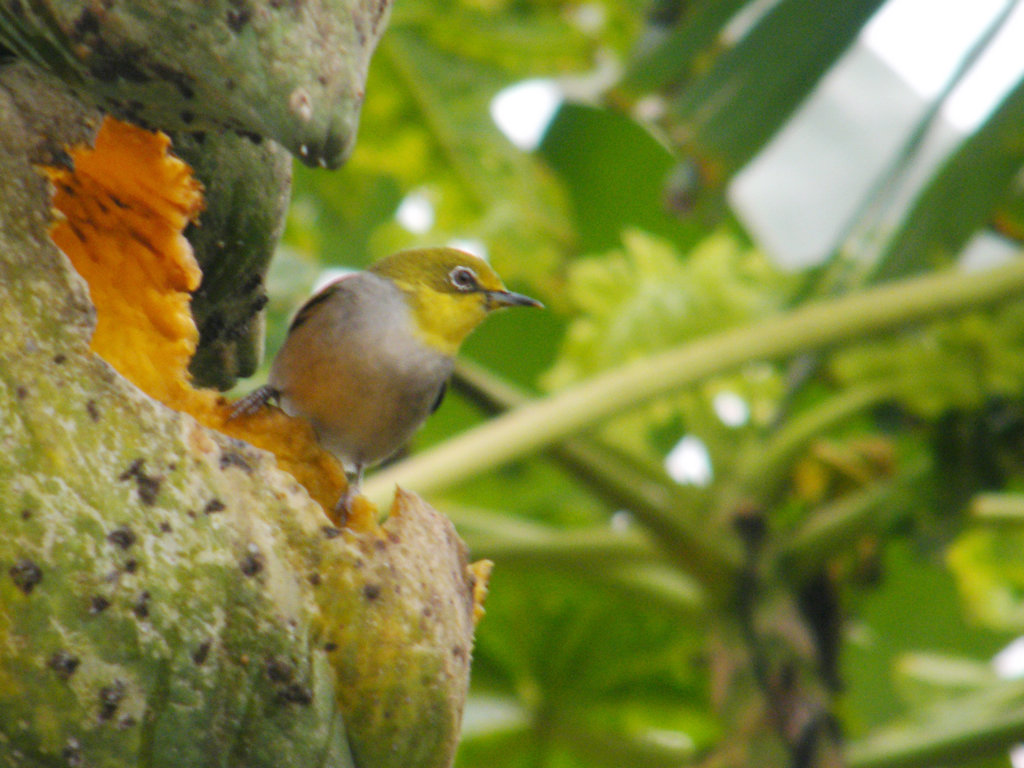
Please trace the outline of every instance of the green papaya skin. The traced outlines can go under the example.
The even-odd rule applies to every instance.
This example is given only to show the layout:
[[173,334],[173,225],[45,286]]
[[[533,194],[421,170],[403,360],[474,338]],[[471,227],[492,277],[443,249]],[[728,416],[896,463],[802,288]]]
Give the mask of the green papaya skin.
[[281,2],[277,0],[215,0],[199,3],[188,0],[133,0],[129,2],[97,3],[86,0],[50,0],[28,3],[17,0],[0,0],[0,43],[24,59],[49,70],[106,111],[137,124],[166,131],[228,130],[253,137],[274,139],[310,166],[334,168],[342,164],[354,144],[370,56],[388,20],[390,0],[313,0],[309,2]]
[[62,162],[62,147],[91,140],[100,116],[57,79],[19,66],[0,71],[0,306],[0,592],[0,766],[257,768],[446,767],[452,763],[468,678],[475,584],[452,524],[411,495],[402,494],[383,529],[339,530],[272,457],[152,400],[88,349],[95,317],[86,287],[48,237],[51,190],[36,166]]

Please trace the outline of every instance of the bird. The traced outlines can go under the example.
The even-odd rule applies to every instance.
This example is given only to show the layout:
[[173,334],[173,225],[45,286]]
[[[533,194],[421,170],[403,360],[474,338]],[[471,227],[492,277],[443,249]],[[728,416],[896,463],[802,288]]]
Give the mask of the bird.
[[287,414],[308,420],[322,446],[341,462],[350,483],[334,509],[344,519],[360,488],[365,470],[383,461],[399,450],[442,402],[457,352],[468,335],[494,310],[516,306],[543,307],[537,300],[508,290],[488,261],[450,246],[402,250],[371,264],[368,268],[336,279],[306,301],[294,315],[284,342],[271,364],[268,382],[234,404],[231,417],[254,413],[274,400]]

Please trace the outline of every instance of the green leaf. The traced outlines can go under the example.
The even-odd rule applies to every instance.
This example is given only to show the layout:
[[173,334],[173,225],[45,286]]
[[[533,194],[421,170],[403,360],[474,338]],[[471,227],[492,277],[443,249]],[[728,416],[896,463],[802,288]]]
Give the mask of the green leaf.
[[781,285],[782,279],[761,255],[723,232],[710,237],[684,257],[667,242],[633,229],[622,232],[622,248],[605,255],[578,260],[569,267],[566,296],[575,315],[567,330],[560,359],[542,381],[547,390],[557,390],[599,372],[677,344],[767,313],[774,303],[768,286]]
[[1011,635],[966,622],[956,581],[942,565],[939,553],[926,551],[919,537],[890,535],[877,555],[876,576],[869,585],[848,589],[845,601],[848,635],[841,661],[841,676],[845,683],[841,699],[848,736],[851,740],[867,738],[878,728],[892,723],[908,713],[907,701],[902,696],[892,674],[908,653],[924,651],[976,659],[985,663],[1012,639]]
[[885,382],[903,406],[916,415],[932,419],[951,409],[976,410],[989,398],[996,396],[1014,397],[1024,386],[1024,304],[1015,302],[992,312],[972,315],[946,321],[893,338],[851,347],[839,352],[830,363],[830,369],[845,384]]
[[918,196],[896,232],[888,241],[873,274],[873,280],[888,280],[947,264],[958,256],[970,237],[989,220],[998,204],[1006,199],[1013,181],[1024,164],[1024,143],[1020,139],[1021,126],[1024,122],[1024,81],[1021,81],[1006,97],[980,128],[961,144]]
[[[536,728],[516,733],[517,738],[507,743],[478,730],[463,746],[464,752],[493,755],[487,742],[506,744],[501,765],[514,765],[537,750],[563,753],[587,764],[597,764],[589,746],[595,738],[607,743],[612,755],[621,751],[644,759],[629,765],[660,765],[664,762],[647,762],[659,754],[665,760],[664,747],[659,748],[653,733],[656,729],[687,735],[692,742],[705,743],[718,729],[703,709],[705,670],[694,660],[703,642],[696,623],[687,628],[655,602],[638,603],[634,596],[609,590],[602,584],[571,582],[553,575],[504,569],[499,562],[486,618],[478,633],[474,664],[474,683],[478,690],[513,698]],[[677,762],[688,750],[673,752]]]
[[640,124],[617,112],[577,103],[565,103],[554,117],[540,148],[541,155],[563,181],[571,201],[578,235],[578,249],[584,253],[601,252],[618,246],[623,228],[635,227],[670,240],[680,247],[692,245],[705,233],[694,224],[682,222],[666,209],[664,197],[665,179],[674,163],[671,152]]
[[990,662],[953,654],[918,651],[904,654],[897,662],[894,672],[895,681],[903,699],[918,707],[930,705],[949,697],[977,691],[1000,682],[995,670]]
[[724,26],[741,8],[748,4],[748,0],[705,0],[698,2],[679,3],[680,9],[672,14],[672,25],[666,25],[652,13],[645,34],[640,40],[618,87],[635,98],[647,91],[677,88],[692,81],[718,53],[719,37]]
[[1024,547],[1024,531],[1014,529],[1004,530],[981,528],[964,532],[949,549],[948,561],[962,595],[965,609],[974,619],[996,629],[1019,631],[1024,627],[1024,560],[1020,557]]
[[680,143],[708,159],[716,167],[715,178],[726,178],[752,158],[790,116],[819,80],[855,38],[864,24],[881,4],[881,0],[856,0],[840,3],[823,3],[816,0],[782,0],[764,14],[736,44],[717,57],[708,72],[677,95],[669,107],[675,130],[687,137]]

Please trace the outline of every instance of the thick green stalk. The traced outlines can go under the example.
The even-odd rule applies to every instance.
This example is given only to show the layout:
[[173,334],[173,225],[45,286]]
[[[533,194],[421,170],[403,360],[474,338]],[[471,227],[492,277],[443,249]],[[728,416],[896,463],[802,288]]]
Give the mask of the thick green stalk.
[[664,560],[649,539],[640,530],[617,532],[608,527],[573,529],[555,529],[545,525],[516,520],[509,525],[509,516],[470,511],[445,510],[459,528],[461,534],[475,556],[521,565],[529,564],[587,569],[605,569],[623,563],[646,563]]
[[641,466],[628,455],[592,441],[574,438],[558,448],[559,455],[571,458],[576,476],[608,498],[614,499],[621,508],[628,509],[640,525],[650,532],[675,565],[698,580],[708,592],[722,597],[732,593],[744,563],[741,544],[731,531],[724,532],[709,522],[708,515],[712,498],[706,489],[679,485],[673,482],[663,470],[656,472]]
[[577,718],[570,708],[562,708],[552,718],[550,726],[557,735],[557,741],[571,745],[586,757],[588,765],[598,768],[607,767],[630,766],[634,768],[677,768],[693,760],[696,749],[685,734],[679,733],[675,743],[666,741],[663,735],[660,740],[643,738],[643,734],[633,735],[621,732],[612,732]]
[[[706,490],[677,484],[668,476],[663,466],[643,461],[594,439],[575,437],[551,446],[549,455],[612,508],[630,510],[637,522],[653,535],[663,551],[669,555],[677,566],[696,579],[712,594],[729,595],[743,564],[743,551],[731,530],[724,532],[707,524],[710,497]],[[473,364],[462,362],[457,369],[454,388],[491,413],[498,413],[529,401],[521,390]]]
[[653,610],[664,610],[690,620],[700,617],[706,620],[708,612],[714,607],[705,599],[705,591],[677,568],[657,563],[624,563],[608,570],[607,579],[602,574],[597,577],[609,587],[635,598],[637,604]]
[[657,604],[674,613],[690,617],[706,608],[704,593],[697,583],[671,565],[640,529],[617,532],[606,526],[564,530],[496,513],[447,507],[446,512],[459,528],[461,536],[476,557],[492,558],[500,568],[524,569],[537,568],[549,571],[570,571],[580,578],[599,583],[634,596],[645,605]]
[[955,270],[889,284],[833,300],[813,303],[754,325],[717,334],[610,371],[545,398],[530,403],[373,476],[363,488],[376,503],[386,503],[398,483],[428,494],[537,450],[646,401],[752,361],[775,359],[830,346],[981,307],[1024,293],[1024,259],[1018,259],[1005,266],[981,272],[967,273]]

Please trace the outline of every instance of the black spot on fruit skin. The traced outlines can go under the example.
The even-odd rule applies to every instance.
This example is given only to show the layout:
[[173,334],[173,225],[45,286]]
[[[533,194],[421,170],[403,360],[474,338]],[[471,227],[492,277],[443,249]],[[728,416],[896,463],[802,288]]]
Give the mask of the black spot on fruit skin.
[[254,132],[239,129],[235,131],[236,135],[249,140],[252,143],[257,146],[262,144],[263,136]]
[[143,619],[149,617],[149,609],[150,593],[147,591],[142,591],[138,596],[135,601],[132,609],[134,613],[138,618]]
[[220,455],[219,462],[219,468],[224,469],[231,467],[236,467],[248,473],[252,472],[252,467],[243,455],[235,451],[226,450]]
[[63,148],[59,146],[49,146],[44,148],[47,153],[46,164],[56,166],[68,171],[74,172],[74,163],[70,154]]
[[69,738],[65,746],[61,751],[61,756],[64,760],[68,768],[78,768],[83,765],[83,759],[81,751],[81,746],[78,740],[74,738]]
[[114,680],[111,685],[101,688],[99,694],[100,704],[99,717],[100,721],[108,721],[114,716],[125,694],[125,684],[119,680]]
[[363,593],[366,598],[371,601],[375,600],[380,596],[381,590],[380,585],[374,584],[366,584],[363,588]]
[[29,595],[37,585],[41,582],[43,574],[41,569],[36,563],[29,559],[23,558],[14,563],[9,570],[9,575],[13,582],[24,594]]
[[134,544],[136,540],[136,536],[132,530],[127,526],[122,526],[108,533],[107,540],[111,543],[125,551]]
[[100,28],[99,19],[91,9],[85,9],[75,21],[73,27],[73,35],[76,39],[80,39],[88,35],[93,35],[99,32]]
[[144,465],[145,461],[143,458],[136,458],[131,463],[126,470],[125,470],[119,475],[118,479],[123,481],[133,477],[141,471]]
[[150,506],[154,504],[162,482],[162,477],[146,474],[144,470],[145,459],[137,458],[118,477],[122,482],[133,478],[136,482],[138,495],[143,504]]
[[94,615],[101,613],[111,606],[111,604],[109,599],[101,595],[95,595],[90,598],[89,614]]
[[[258,273],[253,273],[247,277],[242,289],[242,293],[249,294],[262,287],[263,276]],[[262,300],[261,305],[256,309],[261,309],[269,300],[267,296],[264,293],[258,300]]]
[[257,551],[248,551],[240,562],[240,567],[244,575],[251,577],[263,570],[265,563],[263,556]]
[[80,659],[69,652],[64,650],[58,650],[50,658],[48,662],[48,667],[54,671],[60,679],[65,681],[69,680],[77,669],[80,663]]
[[295,673],[295,668],[289,660],[278,657],[272,657],[267,661],[266,673],[269,680],[274,683],[277,690],[277,696],[279,700],[286,703],[307,706],[313,702],[313,695],[309,688],[298,681],[294,681]]
[[236,33],[241,31],[251,18],[251,9],[241,8],[228,10],[226,18],[227,24],[232,31]]
[[89,60],[90,73],[99,80],[106,82],[114,82],[120,80],[136,83],[147,83],[152,79],[139,64],[145,60],[145,52],[137,46],[126,46],[122,48],[115,48],[109,45],[101,38],[95,38],[91,41],[92,55]]
[[208,657],[212,645],[211,641],[208,640],[201,643],[192,654],[192,662],[198,666],[203,665]]
[[203,512],[208,515],[225,510],[226,506],[219,498],[213,498],[204,507]]
[[268,677],[272,682],[279,683],[286,683],[291,681],[294,676],[294,668],[290,662],[275,657],[268,660],[267,665],[267,673]]
[[307,687],[296,682],[285,685],[278,693],[278,697],[283,701],[290,704],[297,704],[303,706],[307,706],[313,703],[313,696],[311,691]]
[[156,62],[150,65],[150,68],[157,77],[171,83],[179,92],[184,99],[191,100],[195,95],[195,79],[190,75],[163,64]]

